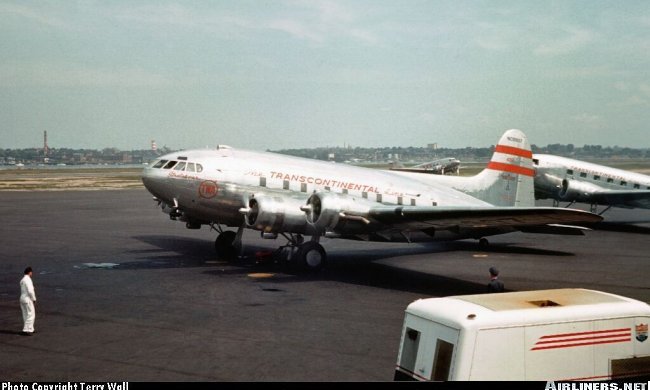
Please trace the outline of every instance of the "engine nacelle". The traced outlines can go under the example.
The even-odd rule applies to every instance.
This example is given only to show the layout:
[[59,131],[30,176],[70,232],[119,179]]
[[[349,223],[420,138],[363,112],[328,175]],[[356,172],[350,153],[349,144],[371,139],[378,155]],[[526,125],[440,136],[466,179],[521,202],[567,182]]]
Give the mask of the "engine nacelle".
[[302,202],[296,199],[267,196],[260,196],[249,199],[247,208],[240,210],[245,216],[245,221],[247,226],[266,233],[287,232],[306,233],[311,230],[309,225],[305,219],[304,214],[301,210]]
[[307,220],[317,231],[322,232],[329,230],[336,230],[345,223],[352,221],[366,225],[370,223],[366,218],[369,213],[371,203],[365,200],[331,193],[314,193],[307,201],[307,205],[302,208],[306,214]]
[[592,192],[593,193],[602,190],[601,188],[597,186],[587,182],[575,181],[576,180],[563,179],[561,186],[559,190],[559,196],[562,200],[569,201],[589,201]]

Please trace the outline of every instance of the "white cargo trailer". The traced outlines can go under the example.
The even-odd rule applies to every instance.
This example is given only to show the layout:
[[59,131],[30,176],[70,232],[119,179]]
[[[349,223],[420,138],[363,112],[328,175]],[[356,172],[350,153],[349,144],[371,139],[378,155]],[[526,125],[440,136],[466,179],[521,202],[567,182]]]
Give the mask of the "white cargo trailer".
[[582,289],[555,289],[506,293],[457,296],[416,300],[406,310],[394,380],[606,380],[635,377],[645,378],[650,375],[650,341],[648,337],[648,324],[650,320],[650,307],[647,303],[621,296],[598,291]]

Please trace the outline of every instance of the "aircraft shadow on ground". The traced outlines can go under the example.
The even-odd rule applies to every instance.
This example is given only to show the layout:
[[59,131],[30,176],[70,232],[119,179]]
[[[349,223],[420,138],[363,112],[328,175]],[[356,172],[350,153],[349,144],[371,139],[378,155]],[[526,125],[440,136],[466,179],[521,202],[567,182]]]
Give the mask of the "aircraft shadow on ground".
[[272,279],[271,285],[268,281],[264,286],[280,287],[284,284],[312,281],[334,281],[344,283],[392,290],[396,290],[431,296],[460,295],[467,294],[477,294],[486,292],[486,285],[434,274],[400,268],[395,266],[373,263],[360,263],[346,259],[342,261],[332,258],[328,267],[317,274],[302,274]]
[[486,247],[480,247],[477,242],[467,240],[463,241],[454,241],[442,243],[436,243],[443,246],[438,252],[434,249],[429,251],[429,253],[435,253],[457,251],[477,252],[502,253],[525,254],[530,255],[553,256],[574,256],[574,253],[568,252],[545,249],[526,247],[518,243],[511,243],[507,242],[497,243],[492,243]]
[[638,221],[632,221],[628,222],[622,221],[610,222],[604,221],[593,225],[591,229],[597,230],[617,232],[631,233],[640,234],[650,234],[650,227],[637,225]]
[[[405,269],[395,266],[376,263],[380,260],[426,254],[434,255],[430,260],[435,262],[435,255],[458,251],[523,254],[547,256],[572,256],[572,253],[525,247],[510,243],[502,243],[494,244],[487,248],[481,248],[473,241],[434,242],[411,244],[405,244],[401,247],[362,249],[332,249],[328,254],[328,267],[316,274],[296,272],[270,259],[270,248],[245,243],[243,256],[238,260],[230,263],[217,259],[212,241],[193,238],[169,236],[136,236],[135,238],[156,247],[151,249],[131,251],[130,253],[143,256],[141,260],[120,263],[116,269],[140,269],[194,267],[212,267],[203,273],[218,275],[238,275],[267,272],[275,274],[272,279],[260,279],[275,286],[267,291],[281,290],[278,286],[283,284],[327,280],[397,290],[436,296],[445,295],[475,294],[485,292],[485,285],[428,273]],[[256,254],[267,254],[262,262]]]
[[118,269],[139,269],[162,268],[199,267],[205,266],[205,262],[211,260],[215,260],[216,256],[214,246],[212,242],[201,239],[175,236],[157,236],[149,235],[145,236],[138,236],[132,237],[154,247],[150,249],[128,251],[141,259],[128,262],[120,262]]
[[455,241],[453,242],[420,244],[404,248],[393,248],[366,250],[344,250],[332,251],[328,256],[328,268],[315,275],[301,275],[297,278],[281,278],[275,281],[279,284],[293,282],[298,282],[311,279],[324,280],[331,280],[354,284],[411,292],[435,296],[473,294],[486,293],[486,284],[477,283],[430,273],[406,269],[391,265],[376,263],[380,260],[412,255],[425,254],[433,255],[430,261],[435,261],[435,255],[457,251],[501,253],[509,253],[554,256],[573,256],[572,253],[545,250],[515,246],[511,244],[497,244],[484,251],[473,241]]

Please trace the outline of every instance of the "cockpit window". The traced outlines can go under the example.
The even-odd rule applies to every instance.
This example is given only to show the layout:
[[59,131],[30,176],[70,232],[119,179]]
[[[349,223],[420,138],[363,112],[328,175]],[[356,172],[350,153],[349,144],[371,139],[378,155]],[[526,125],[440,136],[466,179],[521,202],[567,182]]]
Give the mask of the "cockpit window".
[[165,169],[170,169],[176,165],[177,161],[170,161],[162,168]]
[[183,171],[185,169],[186,163],[187,162],[180,161],[174,168],[174,170],[179,171]]
[[203,172],[203,167],[201,164],[183,161],[169,160],[162,159],[154,162],[151,168],[165,169],[169,170],[172,169],[176,171],[197,172]]
[[153,168],[160,168],[169,160],[159,160],[151,167]]

